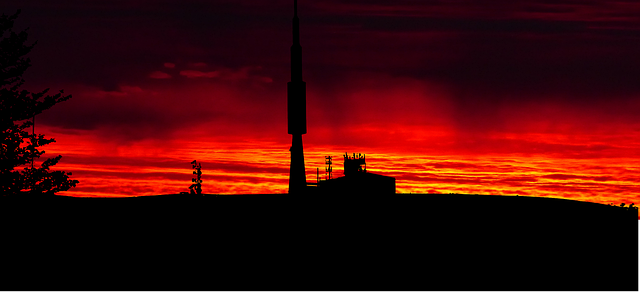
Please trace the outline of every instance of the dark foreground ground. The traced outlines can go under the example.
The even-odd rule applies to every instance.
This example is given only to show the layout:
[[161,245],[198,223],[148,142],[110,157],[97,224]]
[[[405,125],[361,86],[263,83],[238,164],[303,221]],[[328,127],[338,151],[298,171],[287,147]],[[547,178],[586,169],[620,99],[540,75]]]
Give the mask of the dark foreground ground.
[[188,216],[205,215],[232,218],[239,216],[248,220],[266,220],[282,218],[295,218],[330,223],[336,220],[365,220],[388,222],[406,226],[445,225],[449,224],[466,225],[479,225],[501,229],[510,229],[519,226],[539,226],[549,228],[624,228],[630,230],[640,230],[637,209],[562,199],[519,196],[501,196],[446,194],[401,194],[381,196],[352,196],[325,194],[311,196],[279,194],[235,195],[167,195],[123,198],[79,198],[59,197],[50,201],[63,207],[76,205],[83,210],[95,210],[99,215],[103,208],[124,211],[123,215],[148,214],[149,216],[177,214],[184,212]]
[[[206,196],[165,195],[149,197],[110,199],[56,197],[48,199],[1,199],[3,247],[8,255],[15,255],[16,262],[7,266],[60,272],[74,280],[80,275],[101,275],[97,285],[126,277],[135,278],[142,274],[154,274],[152,282],[162,286],[176,278],[176,272],[188,271],[185,281],[180,281],[176,288],[197,279],[207,283],[220,280],[219,270],[238,275],[273,273],[271,279],[280,285],[294,278],[304,282],[306,286],[334,288],[345,280],[353,287],[386,285],[392,291],[443,281],[454,287],[465,283],[470,287],[506,285],[517,290],[538,283],[547,289],[562,279],[574,288],[575,283],[589,283],[589,278],[612,272],[619,281],[633,280],[638,264],[638,215],[620,207],[550,198],[461,195],[404,195],[369,197],[319,196],[307,197],[282,195]],[[524,276],[529,279],[512,287],[513,280]],[[237,282],[257,281],[250,277]],[[64,266],[74,266],[71,274]]]
[[514,244],[523,238],[555,241],[582,237],[590,238],[588,242],[609,241],[637,242],[640,231],[637,209],[561,199],[535,197],[440,194],[374,196],[338,196],[334,195],[292,196],[281,194],[265,194],[261,195],[205,195],[201,196],[183,195],[168,195],[122,198],[82,198],[60,197],[44,199],[1,199],[0,203],[5,214],[17,212],[20,216],[9,216],[8,222],[22,218],[34,218],[38,224],[52,224],[59,228],[79,228],[83,231],[99,230],[116,231],[135,235],[139,232],[176,228],[191,230],[195,233],[244,230],[284,232],[288,235],[316,234],[321,239],[338,235],[345,238],[359,238],[358,234],[366,234],[384,237],[388,240],[396,238],[413,238],[394,242],[423,242],[424,238],[455,238],[461,236],[472,242],[509,242]]

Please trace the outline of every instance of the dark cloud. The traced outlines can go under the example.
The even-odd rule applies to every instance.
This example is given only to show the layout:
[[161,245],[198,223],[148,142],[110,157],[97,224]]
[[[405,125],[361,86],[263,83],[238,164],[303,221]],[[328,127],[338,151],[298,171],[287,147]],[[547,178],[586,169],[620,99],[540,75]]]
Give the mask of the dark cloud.
[[153,71],[150,75],[149,73],[149,77],[155,79],[165,79],[172,78],[170,74],[160,71]]
[[204,72],[196,70],[182,70],[181,72],[180,70],[180,75],[185,76],[189,78],[198,78],[202,77],[207,78],[212,78],[220,76],[220,72],[216,71]]
[[[118,141],[122,142],[146,139],[169,139],[178,133],[209,128],[209,134],[219,137],[248,135],[254,137],[276,134],[281,124],[283,128],[287,118],[279,116],[277,109],[286,106],[286,100],[273,101],[265,97],[274,96],[272,89],[262,86],[269,83],[256,82],[252,79],[235,80],[235,84],[231,85],[220,83],[195,80],[186,85],[181,85],[173,79],[150,79],[166,84],[155,86],[127,86],[119,85],[116,91],[106,91],[91,87],[67,87],[66,92],[72,92],[73,98],[66,102],[62,103],[38,116],[38,121],[47,125],[67,129],[91,130],[101,134],[106,141]],[[258,93],[263,98],[257,99]]]
[[[486,5],[468,1],[445,2],[439,1],[398,1],[393,3],[348,1],[317,1],[300,5],[305,75],[312,83],[329,85],[344,72],[375,72],[441,83],[456,89],[453,99],[462,127],[478,126],[481,131],[501,124],[494,111],[505,100],[548,100],[559,95],[571,102],[594,103],[598,100],[616,101],[633,98],[640,92],[640,86],[635,77],[640,74],[640,58],[636,53],[640,48],[640,26],[634,18],[623,16],[640,8],[631,4],[608,4],[604,1],[553,3],[542,1],[500,1]],[[212,77],[217,71],[187,68],[187,64],[207,64],[239,72],[252,66],[263,66],[261,77],[264,82],[286,82],[288,70],[288,48],[290,44],[290,0],[265,3],[255,1],[111,2],[107,1],[89,2],[64,1],[53,4],[45,1],[23,1],[9,4],[7,8],[22,6],[23,12],[18,23],[30,26],[30,38],[39,42],[32,54],[34,66],[29,72],[30,82],[76,82],[112,91],[121,83],[143,84],[152,72],[160,72],[166,62],[173,64],[186,76]],[[545,14],[562,15],[553,18]]]

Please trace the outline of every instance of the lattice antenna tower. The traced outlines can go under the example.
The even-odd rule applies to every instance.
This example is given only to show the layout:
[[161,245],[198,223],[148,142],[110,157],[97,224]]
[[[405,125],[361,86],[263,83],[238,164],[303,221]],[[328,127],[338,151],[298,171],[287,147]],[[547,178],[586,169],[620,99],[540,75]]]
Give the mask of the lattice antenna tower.
[[325,156],[325,162],[326,168],[325,166],[326,176],[326,180],[332,179],[332,156]]
[[200,163],[196,163],[196,160],[195,160],[191,162],[193,171],[193,174],[196,175],[196,178],[192,178],[192,180],[193,184],[189,187],[191,195],[192,194],[202,195],[201,183],[202,184],[201,176],[202,174],[201,168],[201,164]]

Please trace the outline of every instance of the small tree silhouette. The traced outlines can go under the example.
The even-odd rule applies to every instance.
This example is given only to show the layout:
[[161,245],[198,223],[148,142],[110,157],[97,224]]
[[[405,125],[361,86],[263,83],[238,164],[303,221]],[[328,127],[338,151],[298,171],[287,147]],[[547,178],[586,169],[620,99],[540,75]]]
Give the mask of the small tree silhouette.
[[[31,65],[30,59],[24,57],[36,44],[26,45],[27,37],[27,30],[17,33],[12,30],[14,22],[20,12],[19,9],[16,14],[8,16],[4,14],[0,16],[0,138],[2,142],[2,147],[0,155],[0,196],[8,196],[28,193],[32,194],[49,195],[75,187],[78,181],[69,179],[70,172],[58,171],[50,171],[50,167],[58,163],[62,156],[46,159],[39,168],[33,166],[34,161],[46,152],[36,148],[55,142],[55,138],[45,139],[43,134],[36,135],[33,129],[30,135],[27,130],[34,125],[36,115],[58,103],[70,99],[71,95],[63,96],[63,91],[54,95],[45,95],[49,89],[36,93],[19,89],[25,82],[22,76]],[[25,165],[22,171],[15,168]]]
[[195,160],[191,162],[191,163],[194,170],[193,172],[196,176],[196,178],[192,178],[192,180],[193,184],[189,187],[190,191],[190,194],[194,194],[201,195],[202,191],[201,186],[202,181],[201,178],[202,171],[201,173],[201,165],[200,163],[196,163],[196,160]]

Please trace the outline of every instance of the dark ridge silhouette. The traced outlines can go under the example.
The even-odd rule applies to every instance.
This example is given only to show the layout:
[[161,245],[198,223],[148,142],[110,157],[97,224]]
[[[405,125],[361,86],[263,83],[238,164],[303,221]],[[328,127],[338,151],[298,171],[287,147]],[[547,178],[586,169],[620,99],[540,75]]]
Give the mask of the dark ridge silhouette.
[[[137,214],[134,216],[170,216],[182,213],[207,215],[207,220],[218,218],[231,221],[239,219],[260,222],[287,218],[294,221],[281,222],[284,224],[318,224],[343,228],[342,224],[354,224],[353,229],[404,230],[411,233],[476,232],[491,232],[502,238],[515,234],[534,234],[544,239],[570,235],[618,237],[637,240],[640,235],[640,226],[637,209],[563,199],[538,197],[449,194],[404,194],[382,195],[374,193],[342,193],[316,192],[312,194],[265,194],[225,195],[205,194],[201,196],[179,195],[181,194],[116,198],[80,198],[56,196],[46,201],[46,209],[65,210],[71,214],[81,213],[91,217],[103,213],[105,217],[118,219],[122,211]],[[24,199],[5,199],[1,202],[13,206],[26,202],[28,206],[34,205],[32,200]],[[96,215],[90,210],[97,210]]]

